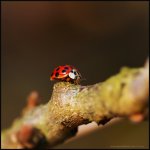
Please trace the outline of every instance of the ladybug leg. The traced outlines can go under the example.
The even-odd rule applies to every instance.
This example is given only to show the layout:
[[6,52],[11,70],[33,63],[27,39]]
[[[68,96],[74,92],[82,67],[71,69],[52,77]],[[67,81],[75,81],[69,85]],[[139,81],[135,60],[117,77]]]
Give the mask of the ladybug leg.
[[79,84],[80,82],[80,78],[77,78],[74,82],[76,83],[74,84]]
[[68,83],[70,80],[69,76],[66,80]]
[[66,79],[66,81],[71,83],[75,83],[75,80],[74,80],[69,77]]

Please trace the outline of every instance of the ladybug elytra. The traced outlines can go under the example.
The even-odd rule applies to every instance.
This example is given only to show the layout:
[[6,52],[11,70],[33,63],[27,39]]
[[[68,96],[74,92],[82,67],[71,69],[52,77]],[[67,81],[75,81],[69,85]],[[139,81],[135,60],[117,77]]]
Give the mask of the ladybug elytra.
[[55,68],[50,77],[50,80],[57,80],[69,82],[77,84],[79,83],[81,79],[81,75],[79,71],[74,67],[70,65],[63,65],[61,66],[57,66],[59,67]]

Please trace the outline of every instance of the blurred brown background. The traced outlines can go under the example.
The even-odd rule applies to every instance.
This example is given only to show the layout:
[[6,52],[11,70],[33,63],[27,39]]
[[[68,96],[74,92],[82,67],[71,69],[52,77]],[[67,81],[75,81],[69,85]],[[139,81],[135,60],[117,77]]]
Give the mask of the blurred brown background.
[[[95,2],[25,2],[2,2],[2,49],[1,53],[2,65],[2,103],[1,107],[2,119],[2,129],[9,127],[14,119],[18,116],[20,112],[26,103],[26,97],[32,90],[36,90],[41,94],[43,103],[47,102],[51,95],[53,83],[49,81],[49,77],[52,71],[56,66],[66,64],[71,64],[77,67],[86,80],[81,83],[85,85],[103,81],[112,75],[117,73],[122,66],[138,67],[143,65],[148,55],[149,45],[148,46],[149,36],[149,21],[148,10],[149,12],[148,2],[103,2],[99,1]],[[109,128],[109,129],[90,134],[78,141],[70,142],[72,144],[65,147],[78,148],[91,148],[89,145],[99,148],[102,144],[106,146],[115,145],[119,145],[119,141],[125,142],[124,145],[133,146],[144,146],[143,148],[148,147],[148,121],[137,125],[125,121]],[[59,149],[64,146],[60,145]]]

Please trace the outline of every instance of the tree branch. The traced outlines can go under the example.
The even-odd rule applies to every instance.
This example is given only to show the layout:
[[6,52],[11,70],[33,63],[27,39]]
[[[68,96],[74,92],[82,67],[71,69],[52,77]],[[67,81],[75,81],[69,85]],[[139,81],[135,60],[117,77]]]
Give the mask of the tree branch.
[[64,141],[75,134],[77,131],[77,127],[82,124],[86,124],[93,121],[97,122],[99,124],[104,124],[108,122],[111,118],[118,116],[123,117],[127,117],[134,121],[138,120],[139,117],[132,117],[140,115],[143,119],[144,113],[147,108],[148,104],[149,90],[149,60],[143,68],[132,69],[125,67],[121,69],[120,73],[111,77],[106,81],[89,86],[76,85],[65,82],[59,82],[54,85],[52,94],[51,98],[47,104],[43,105],[38,105],[37,101],[38,97],[35,93],[30,96],[27,107],[23,111],[22,115],[17,119],[14,122],[10,128],[3,131],[2,134],[2,148],[22,148],[51,147],[59,143]]

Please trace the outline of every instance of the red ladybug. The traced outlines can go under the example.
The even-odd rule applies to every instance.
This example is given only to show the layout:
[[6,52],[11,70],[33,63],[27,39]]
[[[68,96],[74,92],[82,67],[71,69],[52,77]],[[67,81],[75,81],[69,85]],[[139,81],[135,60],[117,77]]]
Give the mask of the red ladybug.
[[69,82],[77,84],[79,83],[81,79],[81,75],[79,71],[74,67],[70,65],[62,65],[64,66],[59,66],[56,68],[55,68],[50,77],[50,80],[57,80]]

